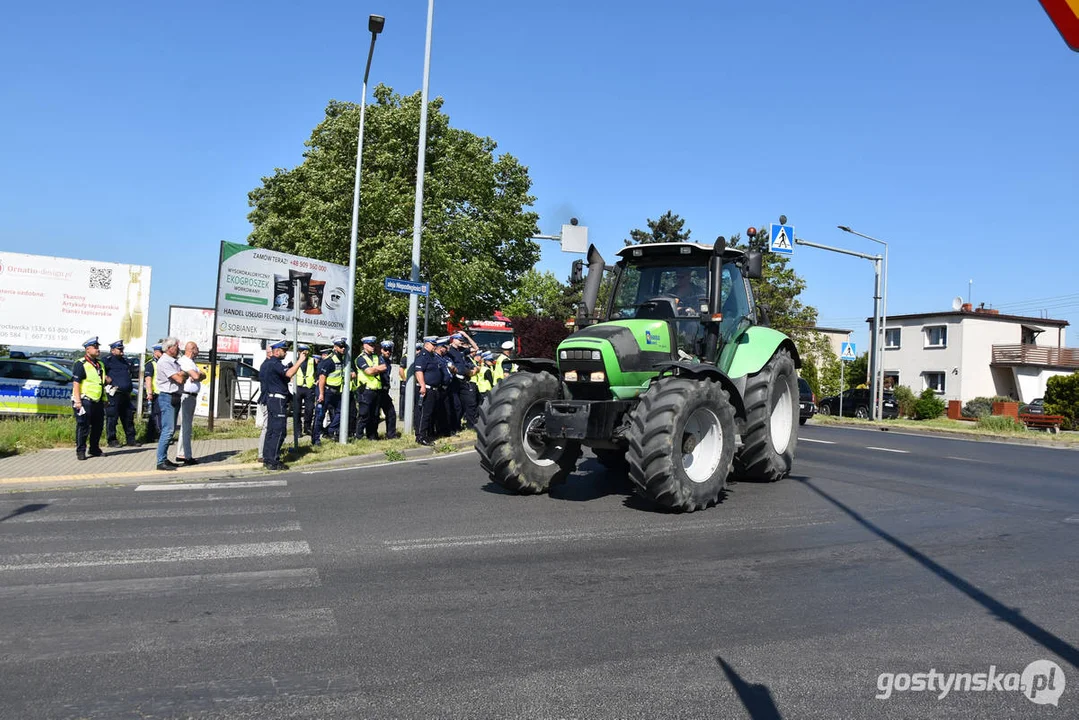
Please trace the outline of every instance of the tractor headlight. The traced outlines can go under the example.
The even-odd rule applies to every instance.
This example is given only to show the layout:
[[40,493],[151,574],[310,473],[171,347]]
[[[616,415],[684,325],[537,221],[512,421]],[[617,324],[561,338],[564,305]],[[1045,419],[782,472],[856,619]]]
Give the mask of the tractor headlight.
[[567,382],[576,382],[578,378],[578,374],[576,370],[565,371],[564,380]]
[[595,371],[590,374],[590,381],[595,382],[605,382],[605,373],[602,371]]
[[568,359],[568,353],[566,350],[562,350],[561,352],[560,350],[560,359],[564,360]]
[[597,350],[593,350],[591,353],[591,359],[594,360],[598,361],[602,359],[601,352]]

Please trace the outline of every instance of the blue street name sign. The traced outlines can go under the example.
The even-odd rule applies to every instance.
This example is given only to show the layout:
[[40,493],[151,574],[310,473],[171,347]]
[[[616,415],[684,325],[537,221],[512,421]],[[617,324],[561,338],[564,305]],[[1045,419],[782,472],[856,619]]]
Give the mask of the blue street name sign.
[[384,281],[384,286],[386,290],[394,292],[427,296],[429,292],[429,284],[425,282],[416,282],[408,280],[387,277]]

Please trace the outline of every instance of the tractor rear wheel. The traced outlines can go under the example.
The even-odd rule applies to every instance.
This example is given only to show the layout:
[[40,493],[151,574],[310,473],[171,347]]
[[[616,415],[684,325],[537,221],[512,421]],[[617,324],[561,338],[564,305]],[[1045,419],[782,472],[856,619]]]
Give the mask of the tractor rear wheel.
[[788,349],[779,349],[761,371],[747,379],[744,400],[746,415],[745,427],[742,436],[742,447],[735,459],[735,475],[738,479],[776,481],[788,475],[792,467],[797,439],[799,412],[796,368]]
[[524,494],[538,494],[565,480],[574,469],[582,453],[579,441],[545,437],[544,430],[545,407],[548,400],[559,399],[560,381],[549,373],[518,372],[509,376],[494,388],[480,410],[476,427],[477,439],[475,447],[480,457],[480,462],[492,481],[508,489]]
[[716,382],[672,376],[659,379],[642,395],[637,407],[633,409],[627,434],[629,475],[639,494],[662,507],[680,511],[692,511],[709,507],[719,502],[731,469],[735,446],[735,431],[734,411],[727,392]]

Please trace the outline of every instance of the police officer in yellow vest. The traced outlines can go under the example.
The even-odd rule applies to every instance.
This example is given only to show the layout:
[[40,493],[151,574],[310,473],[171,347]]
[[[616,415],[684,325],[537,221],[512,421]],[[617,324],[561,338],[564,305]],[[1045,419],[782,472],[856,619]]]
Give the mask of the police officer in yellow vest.
[[334,340],[332,353],[317,365],[317,402],[312,434],[312,445],[317,446],[321,444],[323,419],[327,414],[331,419],[324,433],[333,440],[338,440],[340,426],[340,412],[341,392],[347,368],[343,357],[347,342],[343,337]]
[[489,351],[478,354],[479,360],[477,367],[478,372],[470,379],[476,385],[478,397],[478,406],[482,407],[486,399],[488,394],[493,388],[493,375],[492,362],[495,356]]
[[87,445],[89,445],[89,455],[95,457],[103,455],[100,445],[104,422],[105,388],[111,381],[100,361],[100,348],[97,336],[82,343],[86,353],[83,359],[75,362],[72,369],[73,377],[72,403],[76,421],[76,448],[78,460],[87,460]]
[[374,348],[377,338],[373,336],[366,336],[361,339],[362,353],[356,358],[357,381],[359,386],[358,399],[358,418],[355,428],[355,438],[360,439],[366,438],[373,440],[378,440],[379,392],[382,387],[382,375],[387,369],[380,356],[376,353]]
[[510,354],[514,347],[514,340],[506,340],[501,347],[501,353],[494,356],[493,361],[493,383],[497,384],[508,374],[515,371],[516,367],[510,360]]
[[[302,430],[303,434],[312,434],[312,425],[317,397],[316,381],[318,360],[312,357],[307,357],[300,365],[299,369],[294,377],[296,385],[296,393],[301,406]],[[308,346],[300,344],[298,348],[301,352],[309,350]]]

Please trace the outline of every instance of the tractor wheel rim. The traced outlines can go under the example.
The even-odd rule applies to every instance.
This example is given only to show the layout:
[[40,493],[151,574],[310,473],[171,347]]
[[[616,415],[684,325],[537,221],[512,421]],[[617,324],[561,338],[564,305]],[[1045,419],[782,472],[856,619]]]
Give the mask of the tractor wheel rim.
[[547,466],[553,464],[558,458],[564,448],[561,444],[544,437],[543,432],[545,422],[544,417],[544,403],[536,403],[528,410],[523,427],[522,444],[526,454],[533,463],[539,466]]
[[712,478],[721,461],[723,442],[723,431],[717,415],[712,410],[705,408],[698,408],[690,416],[684,428],[679,450],[686,446],[686,441],[692,439],[692,450],[682,453],[682,469],[693,483],[703,483]]
[[770,421],[771,439],[775,452],[782,454],[786,451],[790,443],[793,427],[793,404],[792,395],[789,386],[786,382],[782,382],[780,392],[773,405]]

